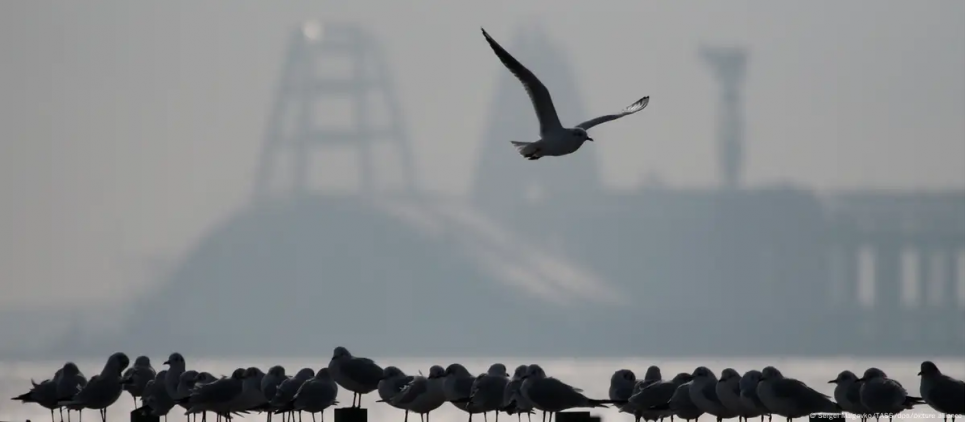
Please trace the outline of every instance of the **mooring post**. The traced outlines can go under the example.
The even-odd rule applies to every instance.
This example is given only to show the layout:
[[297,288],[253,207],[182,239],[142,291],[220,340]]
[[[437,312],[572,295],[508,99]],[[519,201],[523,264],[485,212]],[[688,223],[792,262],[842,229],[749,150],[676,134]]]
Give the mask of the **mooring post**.
[[149,408],[141,407],[130,412],[130,422],[160,422],[160,417],[153,415],[149,413]]
[[344,407],[335,409],[335,422],[367,422],[367,409],[363,408]]
[[556,422],[600,422],[600,417],[596,416],[591,416],[589,411],[572,411],[570,412],[561,412],[556,414]]

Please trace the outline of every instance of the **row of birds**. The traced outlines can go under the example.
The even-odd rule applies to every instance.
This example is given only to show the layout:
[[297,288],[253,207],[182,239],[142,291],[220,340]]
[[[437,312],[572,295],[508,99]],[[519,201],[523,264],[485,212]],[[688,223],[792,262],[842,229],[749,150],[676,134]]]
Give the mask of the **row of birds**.
[[148,356],[139,356],[129,369],[129,358],[123,352],[111,355],[101,372],[87,380],[75,364],[68,362],[51,377],[14,399],[50,408],[52,422],[55,409],[66,410],[70,422],[70,410],[97,409],[106,422],[106,409],[117,401],[124,390],[142,401],[138,411],[165,418],[175,406],[181,406],[189,417],[201,413],[204,421],[208,411],[227,419],[239,414],[265,412],[269,422],[273,414],[292,415],[307,412],[314,416],[335,405],[340,387],[353,392],[352,407],[361,407],[362,396],[377,390],[379,401],[408,412],[417,413],[427,422],[430,413],[448,402],[471,415],[495,412],[497,422],[500,413],[520,415],[543,411],[543,418],[568,409],[616,406],[622,412],[632,414],[636,420],[662,420],[667,417],[692,421],[707,413],[719,421],[736,417],[740,420],[777,415],[791,420],[817,413],[851,413],[861,418],[891,416],[924,403],[945,415],[965,415],[965,383],[942,374],[934,363],[926,361],[921,364],[920,397],[911,396],[902,385],[877,368],[868,368],[860,379],[852,371],[843,371],[831,382],[836,384],[833,399],[770,366],[741,374],[731,368],[724,369],[719,380],[712,370],[702,366],[689,373],[681,373],[665,381],[658,366],[649,366],[642,381],[630,370],[620,369],[611,376],[608,399],[589,399],[582,391],[546,374],[539,365],[519,365],[511,377],[502,363],[493,364],[486,373],[473,376],[463,365],[431,366],[428,375],[408,375],[394,365],[383,368],[370,359],[354,356],[344,347],[336,347],[328,366],[316,371],[306,367],[290,377],[283,366],[272,366],[266,374],[256,367],[238,368],[230,376],[218,378],[209,373],[188,370],[182,354],[172,353],[164,364],[169,368],[155,373]]

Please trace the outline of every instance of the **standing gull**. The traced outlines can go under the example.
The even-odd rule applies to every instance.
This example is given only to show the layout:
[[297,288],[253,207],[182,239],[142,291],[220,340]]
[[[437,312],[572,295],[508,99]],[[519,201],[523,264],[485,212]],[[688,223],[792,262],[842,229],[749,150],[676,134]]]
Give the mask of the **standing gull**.
[[646,384],[642,383],[638,383],[634,393],[629,399],[629,404],[634,407],[634,414],[637,420],[641,418],[648,420],[652,420],[661,419],[667,416],[673,417],[674,413],[672,410],[670,403],[673,397],[681,385],[690,382],[693,378],[691,374],[685,373],[679,373],[671,381],[657,380]]
[[289,378],[286,374],[285,368],[279,364],[270,368],[268,372],[261,380],[261,390],[267,401],[259,410],[267,411],[267,421],[270,422],[273,413],[269,411],[271,408],[270,402],[274,399],[279,385],[285,380]]
[[814,413],[838,413],[842,410],[837,404],[830,400],[830,397],[815,390],[798,380],[784,377],[780,371],[769,365],[762,370],[762,378],[757,388],[758,397],[771,412],[785,417],[789,422],[793,419],[807,416]]
[[199,373],[194,370],[190,370],[179,372],[180,374],[175,377],[172,372],[178,373],[173,364],[170,369],[166,370],[165,383],[165,391],[169,391],[167,386],[172,382],[174,385],[174,393],[169,395],[174,402],[186,410],[188,409],[188,401],[190,394],[196,383]]
[[748,370],[741,378],[739,382],[740,392],[740,398],[743,405],[749,409],[755,409],[761,416],[761,421],[763,422],[765,414],[769,422],[771,419],[771,413],[760,399],[757,393],[757,386],[762,377],[762,373],[757,370]]
[[504,391],[509,381],[509,376],[504,365],[499,362],[490,366],[487,373],[477,376],[471,387],[471,392],[469,398],[469,407],[481,411],[486,419],[486,413],[492,411],[496,413],[496,419],[498,422],[498,411],[500,410]]
[[117,401],[122,392],[121,377],[122,373],[131,362],[125,353],[118,352],[111,355],[100,374],[93,377],[87,383],[72,399],[59,403],[65,406],[74,407],[82,406],[89,409],[96,409],[100,411],[102,421],[106,422],[106,409]]
[[142,399],[144,401],[144,405],[150,407],[151,414],[158,417],[163,416],[166,422],[167,415],[176,404],[168,394],[164,384],[167,374],[167,370],[161,370],[156,376],[154,380],[149,382],[145,389]]
[[829,383],[836,384],[833,395],[836,402],[844,411],[852,414],[860,418],[861,422],[864,422],[872,413],[861,403],[860,394],[861,385],[863,384],[855,374],[848,370],[844,370],[834,380],[830,380]]
[[543,369],[538,365],[530,365],[521,387],[522,394],[533,403],[534,408],[542,411],[551,415],[573,408],[609,407],[605,404],[625,404],[627,400],[599,400],[587,398],[580,389],[575,388],[555,378],[547,377]]
[[189,397],[186,415],[210,411],[230,419],[230,406],[242,392],[246,372],[246,368],[238,368],[233,371],[231,376],[226,378],[222,378],[214,382],[205,384],[197,384]]
[[262,408],[267,402],[261,390],[261,381],[263,380],[264,374],[261,370],[256,367],[248,367],[243,374],[243,381],[241,394],[236,397],[231,404],[228,405],[230,412],[246,412]]
[[757,411],[756,407],[751,407],[745,406],[741,399],[740,392],[740,385],[741,375],[735,370],[731,368],[727,368],[722,371],[721,376],[716,387],[716,392],[722,404],[729,409],[737,414],[739,420],[745,421],[749,418],[755,418],[762,416],[762,412]]
[[383,369],[383,376],[378,385],[377,390],[381,402],[385,402],[392,406],[405,411],[405,419],[407,422],[408,411],[405,407],[395,403],[392,399],[402,391],[414,378],[405,374],[402,370],[395,366],[388,366]]
[[[633,396],[637,384],[637,380],[633,371],[628,369],[621,369],[616,371],[611,375],[610,384],[608,391],[608,395],[611,400],[628,400],[627,404],[620,407],[620,412],[631,413],[635,413],[636,407],[629,399]],[[639,420],[639,416],[637,416],[636,420]]]
[[[176,389],[178,398],[172,400],[186,410],[190,409],[190,397],[193,391],[198,387],[212,383],[218,380],[213,375],[207,372],[203,372],[199,373],[194,370],[188,370],[181,373],[178,380]],[[203,414],[201,419],[206,421],[206,414]],[[167,376],[170,377],[170,372]]]
[[136,408],[137,403],[136,399],[142,396],[145,387],[147,383],[156,377],[156,373],[152,366],[148,356],[138,356],[135,360],[133,365],[125,371],[122,380],[123,389],[129,393],[134,400]]
[[691,400],[696,406],[704,412],[715,416],[718,422],[737,416],[738,413],[726,407],[721,401],[717,394],[716,388],[718,381],[717,377],[709,368],[701,366],[695,369],[692,374],[693,379],[689,388],[689,392]]
[[528,369],[528,365],[519,365],[515,370],[504,391],[503,397],[502,410],[510,415],[516,413],[518,420],[521,420],[521,413],[526,413],[528,420],[531,420],[533,405],[520,393],[520,388]]
[[335,382],[341,387],[353,392],[353,402],[352,407],[360,408],[362,395],[367,394],[377,389],[384,370],[370,359],[362,357],[355,357],[344,347],[339,346],[334,349],[328,368]]
[[521,155],[530,160],[536,160],[545,156],[562,156],[575,152],[586,141],[594,141],[587,135],[587,130],[597,125],[635,113],[643,109],[649,103],[649,96],[645,96],[618,113],[597,117],[582,123],[572,128],[564,128],[559,119],[550,94],[548,90],[533,73],[513,57],[482,29],[484,37],[500,60],[522,83],[530,98],[536,113],[539,123],[540,140],[533,142],[523,142],[511,141]]
[[924,361],[921,365],[919,375],[921,376],[920,387],[920,394],[926,403],[934,409],[946,415],[952,415],[952,422],[954,422],[957,415],[965,415],[965,382],[955,379],[943,374],[932,361]]
[[321,368],[313,377],[302,384],[294,397],[293,405],[295,410],[300,412],[305,411],[311,413],[313,421],[315,421],[315,413],[321,413],[321,420],[324,421],[324,410],[333,405],[337,404],[336,398],[338,391],[338,386],[332,379],[328,368]]
[[881,414],[887,414],[890,422],[893,415],[905,410],[912,409],[915,405],[925,403],[921,398],[908,395],[904,387],[897,381],[889,378],[882,370],[873,367],[866,370],[863,377],[858,380],[863,383],[860,388],[860,395],[861,403],[871,412],[875,414],[875,419],[879,420]]
[[705,413],[691,401],[690,391],[693,382],[691,376],[691,381],[686,382],[677,387],[669,402],[670,411],[672,412],[672,419],[674,415],[687,421],[696,420]]
[[[635,415],[645,420],[654,420],[661,419],[674,414],[670,411],[668,402],[665,402],[660,404],[648,405],[644,408],[639,406],[636,410]],[[660,368],[655,365],[650,365],[644,375],[644,379],[636,382],[633,394],[637,394],[644,390],[662,382],[662,374]],[[675,386],[688,381],[693,380],[689,373],[684,381],[679,373],[675,380],[670,382]],[[646,395],[652,395],[657,390],[650,390]]]
[[[59,407],[57,393],[57,381],[62,377],[62,370],[58,370],[53,378],[45,380],[38,384],[31,379],[32,388],[27,392],[11,399],[21,401],[21,403],[36,403],[41,406],[50,410],[51,422],[54,422],[54,409]],[[63,416],[61,412],[61,421],[63,420]]]
[[[179,385],[181,382],[181,377],[186,369],[186,362],[182,355],[177,352],[169,354],[169,358],[162,364],[168,366],[167,373],[164,382],[164,387],[170,398],[176,402],[187,396],[187,392],[179,392]],[[193,382],[194,377],[190,378]]]
[[444,378],[444,391],[445,399],[461,410],[470,414],[470,421],[472,413],[479,413],[477,410],[470,407],[469,399],[472,392],[472,386],[475,381],[475,379],[467,369],[461,364],[455,363],[450,365],[445,369]]
[[[57,384],[57,401],[68,400],[87,384],[87,379],[83,374],[75,363],[71,362],[66,362],[60,371],[61,376],[53,378]],[[72,410],[69,406],[67,409],[68,422],[70,419],[70,411]],[[82,415],[80,407],[78,410],[78,417]]]
[[420,376],[408,376],[401,379],[409,381],[398,393],[386,401],[392,406],[405,409],[407,416],[409,411],[419,414],[424,421],[428,422],[430,413],[443,405],[446,401],[444,386],[446,378],[445,369],[438,365],[434,365],[430,368],[428,377]]
[[274,396],[270,403],[275,414],[294,411],[293,402],[294,398],[302,384],[315,376],[314,370],[310,368],[303,368],[297,372],[293,378],[285,379],[278,387]]

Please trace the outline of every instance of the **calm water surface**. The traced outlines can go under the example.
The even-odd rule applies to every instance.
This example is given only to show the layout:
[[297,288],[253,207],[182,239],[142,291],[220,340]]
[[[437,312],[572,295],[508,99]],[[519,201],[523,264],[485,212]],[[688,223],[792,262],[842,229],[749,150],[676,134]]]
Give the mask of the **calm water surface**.
[[[617,369],[631,369],[641,378],[649,365],[659,365],[666,380],[680,372],[691,372],[697,365],[709,366],[718,376],[725,367],[732,367],[740,372],[770,365],[778,367],[786,376],[800,379],[817,390],[832,395],[834,385],[826,383],[846,368],[860,375],[869,366],[880,367],[891,377],[901,382],[911,394],[918,395],[919,381],[917,374],[921,360],[932,359],[944,373],[960,379],[965,378],[965,356],[938,358],[875,359],[849,358],[820,359],[763,357],[759,358],[722,359],[718,358],[694,359],[661,358],[587,359],[494,358],[484,359],[436,358],[414,359],[373,358],[381,365],[396,365],[411,375],[421,370],[425,375],[432,364],[444,366],[455,362],[462,363],[473,373],[482,373],[494,362],[505,363],[510,373],[519,364],[539,363],[548,374],[584,390],[589,397],[606,399],[610,375]],[[37,422],[49,421],[49,411],[34,405],[23,405],[8,399],[29,390],[31,378],[38,382],[52,376],[63,362],[0,362],[0,421],[22,421],[28,419]],[[329,355],[312,358],[259,358],[223,360],[186,358],[188,368],[211,372],[217,376],[228,375],[237,367],[257,366],[266,371],[271,365],[282,364],[290,375],[305,367],[316,369],[327,366]],[[363,397],[363,406],[369,408],[369,421],[402,421],[403,412],[377,402],[377,392]],[[108,410],[108,420],[127,421],[134,404],[130,396],[125,394]],[[467,415],[447,403],[432,414],[432,422],[467,421]],[[602,416],[604,421],[633,421],[632,416],[607,409],[594,409],[594,413]],[[895,420],[935,418],[934,412],[925,405]],[[76,361],[87,377],[99,373],[104,361]],[[351,393],[340,389],[339,402],[351,404]],[[184,421],[177,406],[169,415],[171,422]],[[99,419],[96,412],[86,410],[84,420],[92,422]],[[151,358],[155,369],[159,369],[166,356],[157,356]],[[264,416],[251,415],[242,421],[263,421]],[[335,421],[330,408],[325,415],[326,421]],[[714,421],[713,417],[705,415],[700,421]],[[517,418],[503,415],[502,420],[509,421]],[[311,421],[306,414],[302,421]]]

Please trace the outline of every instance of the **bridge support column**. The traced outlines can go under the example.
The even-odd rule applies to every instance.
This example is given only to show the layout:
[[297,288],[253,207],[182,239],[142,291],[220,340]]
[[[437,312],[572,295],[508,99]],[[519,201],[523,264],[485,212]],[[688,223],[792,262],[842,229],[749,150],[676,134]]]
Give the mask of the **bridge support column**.
[[901,305],[901,244],[894,239],[886,238],[877,240],[874,244],[874,293],[873,297],[875,321],[873,325],[874,336],[879,337],[888,334],[900,321],[898,309]]

